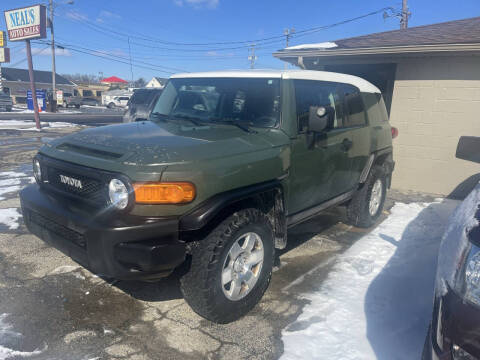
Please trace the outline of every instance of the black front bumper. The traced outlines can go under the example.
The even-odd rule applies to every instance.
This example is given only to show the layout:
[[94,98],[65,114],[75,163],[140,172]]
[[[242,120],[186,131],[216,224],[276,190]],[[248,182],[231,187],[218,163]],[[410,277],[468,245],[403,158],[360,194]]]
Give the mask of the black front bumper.
[[437,360],[437,359],[448,360],[455,359],[452,350],[455,344],[476,358],[480,358],[480,308],[464,300],[450,289],[445,295],[436,295],[434,306],[432,322],[426,343],[427,349],[428,359]]
[[186,251],[185,244],[179,240],[179,223],[178,218],[147,218],[122,214],[106,216],[97,210],[80,205],[71,199],[63,198],[57,195],[53,196],[40,188],[36,183],[23,189],[20,193],[21,206],[25,223],[27,227],[32,233],[61,251],[83,266],[97,274],[122,280],[145,279],[151,279],[168,275],[176,267],[184,262]]

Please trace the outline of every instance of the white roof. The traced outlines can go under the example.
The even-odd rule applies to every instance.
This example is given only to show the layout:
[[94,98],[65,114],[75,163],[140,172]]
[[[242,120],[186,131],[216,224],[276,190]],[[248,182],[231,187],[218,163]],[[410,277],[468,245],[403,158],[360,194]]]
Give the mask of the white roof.
[[303,44],[292,46],[290,46],[283,49],[285,50],[292,50],[311,49],[327,49],[337,47],[337,44],[333,42],[323,42],[321,43],[315,43]]
[[191,73],[183,73],[171,75],[171,78],[239,78],[275,78],[292,79],[313,80],[335,82],[350,84],[356,86],[362,92],[377,93],[381,93],[379,89],[368,81],[356,76],[339,73],[322,71],[308,70],[230,70],[226,71],[218,71]]

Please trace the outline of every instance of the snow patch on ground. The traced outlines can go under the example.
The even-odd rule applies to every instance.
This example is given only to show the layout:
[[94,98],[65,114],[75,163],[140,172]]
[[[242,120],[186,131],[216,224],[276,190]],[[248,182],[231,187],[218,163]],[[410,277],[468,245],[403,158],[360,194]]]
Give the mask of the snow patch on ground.
[[19,191],[23,186],[22,184],[31,183],[33,178],[22,172],[8,171],[4,172],[0,172],[0,200],[6,199],[2,195]]
[[12,326],[5,320],[9,315],[4,313],[0,315],[0,360],[4,360],[16,358],[26,358],[39,355],[46,349],[37,349],[33,351],[29,352],[14,350],[13,347],[20,342],[23,337],[21,333],[16,332],[12,330]]
[[19,226],[18,219],[22,217],[23,216],[19,213],[17,208],[3,208],[5,209],[0,209],[0,224],[4,224],[5,225],[11,230],[19,229],[18,228]]
[[408,204],[396,203],[391,210],[391,215],[370,233],[360,239],[338,258],[327,279],[313,292],[302,296],[310,301],[297,320],[288,326],[282,333],[284,352],[283,359],[420,359],[430,316],[438,246],[447,218],[459,202],[451,200],[443,200],[428,204],[414,203]]
[[[0,130],[5,129],[14,130],[33,131],[37,131],[34,120],[0,120]],[[82,126],[77,124],[64,122],[41,122],[41,127],[44,128],[48,127],[49,128],[60,128],[71,127]]]

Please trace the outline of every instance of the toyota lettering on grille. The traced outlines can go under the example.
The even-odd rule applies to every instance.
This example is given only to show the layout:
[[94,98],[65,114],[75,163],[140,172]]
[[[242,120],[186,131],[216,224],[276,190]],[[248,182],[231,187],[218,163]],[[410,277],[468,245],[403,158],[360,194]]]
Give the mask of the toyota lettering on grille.
[[67,185],[80,189],[82,189],[82,182],[78,179],[73,178],[68,176],[63,175],[59,175],[60,178],[60,182]]

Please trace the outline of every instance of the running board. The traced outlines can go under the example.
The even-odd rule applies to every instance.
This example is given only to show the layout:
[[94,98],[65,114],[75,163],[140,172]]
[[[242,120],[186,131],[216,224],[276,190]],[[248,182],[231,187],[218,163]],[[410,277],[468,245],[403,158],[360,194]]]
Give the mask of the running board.
[[356,190],[352,190],[313,207],[307,209],[296,213],[292,215],[287,216],[287,227],[291,227],[307,220],[315,216],[324,210],[331,207],[342,203],[348,200],[352,197]]

